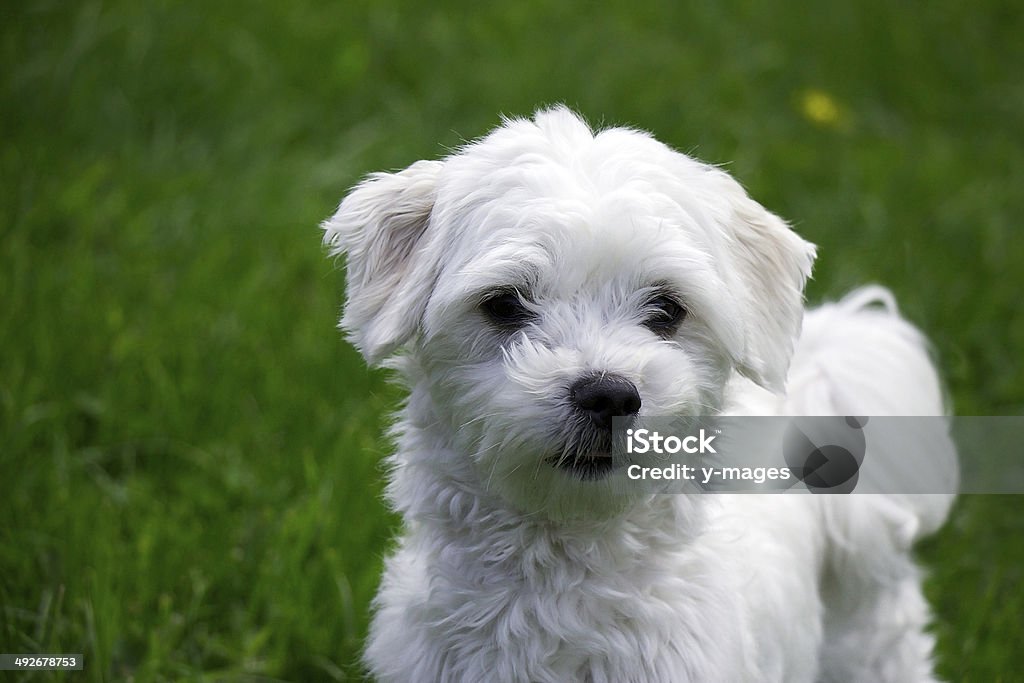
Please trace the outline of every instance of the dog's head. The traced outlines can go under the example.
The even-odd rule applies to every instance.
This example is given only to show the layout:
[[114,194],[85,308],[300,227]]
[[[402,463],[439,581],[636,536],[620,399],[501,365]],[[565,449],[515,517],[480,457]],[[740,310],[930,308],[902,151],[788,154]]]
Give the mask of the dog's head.
[[572,508],[571,498],[596,495],[610,469],[611,418],[713,414],[718,409],[727,377],[735,370],[768,389],[781,392],[803,312],[802,293],[815,250],[752,199],[724,172],[678,153],[641,132],[617,127],[595,133],[570,111],[558,107],[526,120],[509,120],[489,135],[441,161],[419,161],[400,173],[372,175],[350,193],[324,227],[332,253],[347,255],[347,301],[341,325],[369,363],[376,364],[405,348],[417,376],[412,380],[428,394],[434,421],[451,436],[451,446],[471,459],[480,483],[525,509]]

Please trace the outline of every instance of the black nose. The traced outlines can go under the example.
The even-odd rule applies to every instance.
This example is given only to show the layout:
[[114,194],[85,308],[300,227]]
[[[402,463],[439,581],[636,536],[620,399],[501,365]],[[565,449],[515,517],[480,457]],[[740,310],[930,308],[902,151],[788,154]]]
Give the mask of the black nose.
[[612,375],[585,376],[570,387],[570,399],[579,409],[589,416],[598,427],[611,431],[613,417],[630,417],[637,414],[641,406],[641,398],[635,385],[624,378]]

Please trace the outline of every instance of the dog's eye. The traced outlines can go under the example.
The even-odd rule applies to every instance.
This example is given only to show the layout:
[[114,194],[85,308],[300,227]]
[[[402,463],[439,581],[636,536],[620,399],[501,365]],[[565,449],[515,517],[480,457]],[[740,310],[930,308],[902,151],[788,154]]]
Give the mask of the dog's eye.
[[675,332],[687,315],[687,309],[674,297],[667,294],[661,294],[648,301],[646,308],[648,314],[644,324],[647,328],[663,337],[669,336]]
[[504,330],[511,331],[518,330],[532,320],[534,316],[526,306],[516,290],[499,290],[487,296],[480,305],[481,309],[492,324]]

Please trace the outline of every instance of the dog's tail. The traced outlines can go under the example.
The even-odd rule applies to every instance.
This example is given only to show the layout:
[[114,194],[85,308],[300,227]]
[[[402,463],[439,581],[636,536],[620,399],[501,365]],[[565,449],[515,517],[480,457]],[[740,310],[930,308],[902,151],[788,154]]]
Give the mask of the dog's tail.
[[870,286],[855,290],[837,303],[826,304],[807,313],[789,375],[786,412],[791,415],[828,415],[901,417],[891,421],[870,446],[862,473],[875,481],[866,481],[865,490],[886,490],[886,496],[867,496],[875,508],[888,508],[889,522],[896,523],[894,543],[905,548],[919,538],[936,530],[944,521],[954,497],[958,476],[956,453],[948,432],[944,394],[925,339],[918,330],[900,316],[892,293],[881,286]]
[[826,304],[807,313],[795,351],[788,384],[791,408],[812,411],[804,414],[822,414],[822,408],[836,410],[836,414],[897,415],[944,415],[946,411],[938,376],[931,362],[927,343],[919,331],[901,317],[892,293],[883,287],[872,285],[855,290],[838,302]]

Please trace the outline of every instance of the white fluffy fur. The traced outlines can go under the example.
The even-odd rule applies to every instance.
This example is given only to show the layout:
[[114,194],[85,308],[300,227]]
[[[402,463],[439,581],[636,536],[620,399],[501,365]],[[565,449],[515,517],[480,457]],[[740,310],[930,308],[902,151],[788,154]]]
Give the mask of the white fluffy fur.
[[[396,367],[411,389],[395,429],[397,451],[390,459],[389,502],[404,516],[404,533],[386,563],[366,652],[366,663],[379,681],[668,682],[932,681],[927,609],[909,552],[912,541],[942,524],[952,496],[662,495],[612,493],[607,480],[581,480],[549,464],[573,423],[566,387],[585,373],[613,373],[632,380],[642,395],[641,415],[799,414],[942,415],[940,387],[921,336],[898,315],[885,289],[862,290],[803,317],[802,293],[815,249],[755,202],[725,173],[672,150],[640,131],[618,128],[594,132],[569,110],[555,107],[528,120],[509,120],[489,135],[441,161],[419,162],[399,173],[373,175],[351,192],[324,226],[332,252],[347,254],[348,298],[341,326],[369,361]],[[478,309],[482,296],[498,287],[515,287],[527,297],[535,321],[513,335],[496,332]],[[682,295],[690,315],[671,339],[661,339],[640,324],[652,287],[667,285]],[[934,466],[943,477],[956,477],[950,450]]]

